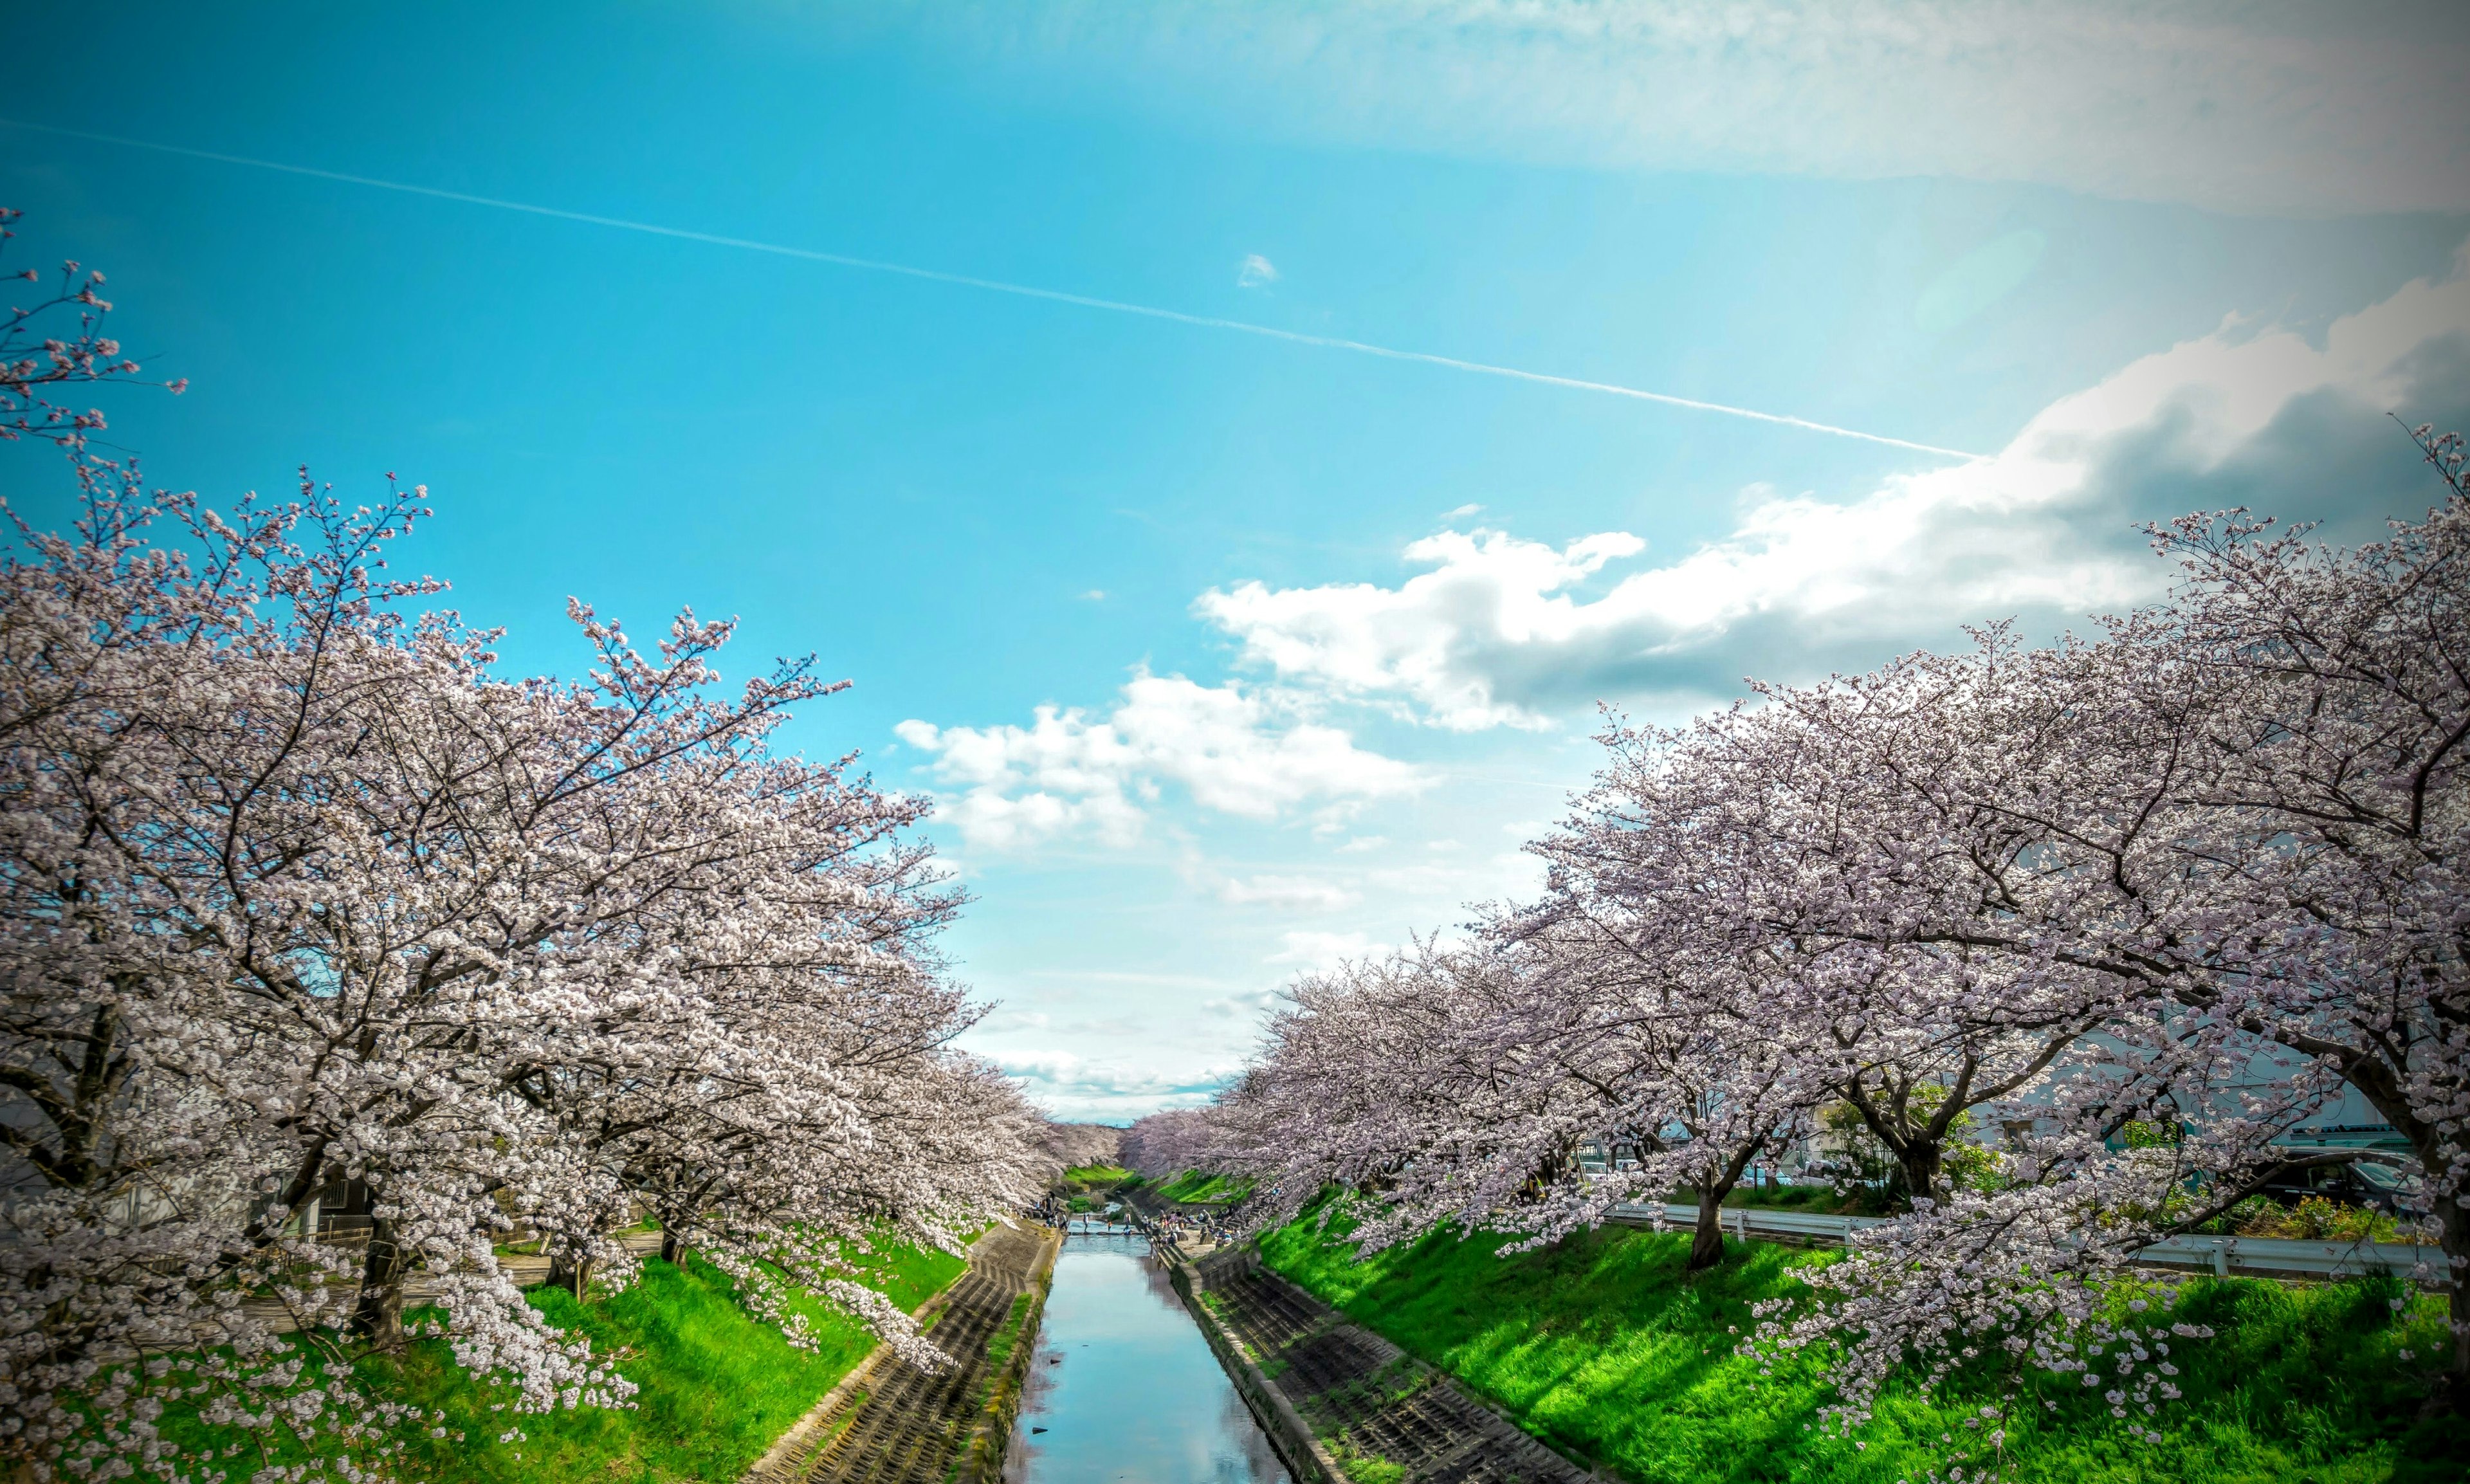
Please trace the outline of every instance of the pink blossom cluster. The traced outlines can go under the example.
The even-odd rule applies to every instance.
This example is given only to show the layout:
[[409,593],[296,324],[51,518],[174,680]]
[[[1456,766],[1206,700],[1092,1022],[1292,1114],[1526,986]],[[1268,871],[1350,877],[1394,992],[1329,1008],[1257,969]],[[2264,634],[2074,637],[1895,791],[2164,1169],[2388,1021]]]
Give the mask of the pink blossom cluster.
[[1212,1110],[1204,1108],[1169,1109],[1137,1120],[1121,1133],[1120,1162],[1143,1176],[1154,1179],[1170,1178],[1191,1169],[1215,1169],[1223,1156],[1217,1148]]
[[[143,369],[102,327],[113,305],[101,296],[105,274],[70,259],[62,264],[52,290],[27,307],[10,306],[0,317],[0,443],[35,436],[75,451],[84,448],[88,435],[108,426],[99,408],[78,409],[50,400],[51,388],[77,383],[133,380]],[[22,212],[0,206],[0,244],[13,239]],[[7,271],[6,279],[40,286],[44,276],[33,267]],[[159,383],[176,395],[186,389],[186,379]]]
[[1039,1145],[1054,1171],[1082,1167],[1114,1165],[1120,1158],[1125,1130],[1108,1125],[1047,1122],[1039,1133]]
[[2452,1293],[2451,1387],[2470,1375],[2470,496],[2461,439],[2417,429],[2443,501],[2374,545],[2341,549],[2236,511],[2186,518],[2152,535],[2181,574],[2168,600],[2043,648],[1992,624],[1961,654],[1922,653],[1810,686],[1758,686],[1753,700],[1674,730],[1610,725],[1603,771],[1534,849],[1550,870],[1538,901],[1488,909],[1466,937],[1306,977],[1291,987],[1261,1056],[1207,1116],[1218,1160],[1262,1178],[1256,1220],[1284,1219],[1331,1184],[1347,1189],[1367,1247],[1454,1224],[1547,1241],[1603,1219],[1616,1203],[1691,1192],[1700,1203],[1692,1266],[1721,1260],[1717,1203],[1747,1175],[1854,1129],[1886,1152],[1898,1217],[1853,1236],[1848,1260],[1812,1271],[1807,1296],[1773,1305],[1744,1353],[1817,1355],[1832,1368],[1840,1424],[1859,1423],[1890,1374],[2080,1377],[2135,1427],[2177,1395],[2168,1345],[2202,1335],[2167,1320],[2169,1283],[2134,1269],[2139,1248],[2210,1220],[2295,1167],[2356,1157],[2289,1141],[2350,1098],[2390,1125],[2417,1164],[2424,1282]]

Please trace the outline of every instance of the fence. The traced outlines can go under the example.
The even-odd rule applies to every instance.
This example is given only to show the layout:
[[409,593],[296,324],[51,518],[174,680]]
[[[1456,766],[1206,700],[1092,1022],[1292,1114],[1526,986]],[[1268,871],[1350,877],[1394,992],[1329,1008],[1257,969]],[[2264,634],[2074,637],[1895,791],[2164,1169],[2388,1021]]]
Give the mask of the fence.
[[[2444,1259],[2439,1249],[2421,1245],[2330,1240],[2323,1241],[2188,1235],[2164,1239],[2138,1250],[2138,1263],[2228,1275],[2239,1273],[2263,1276],[2318,1278],[2385,1272],[2409,1276],[2425,1264],[2441,1275]],[[1724,1207],[1720,1218],[1725,1232],[1743,1239],[1760,1236],[1842,1243],[1858,1228],[1879,1224],[1884,1219],[1744,1207]],[[1612,1220],[1632,1225],[1654,1225],[1659,1209],[1666,1224],[1693,1227],[1699,1214],[1696,1205],[1626,1204],[1613,1208]]]

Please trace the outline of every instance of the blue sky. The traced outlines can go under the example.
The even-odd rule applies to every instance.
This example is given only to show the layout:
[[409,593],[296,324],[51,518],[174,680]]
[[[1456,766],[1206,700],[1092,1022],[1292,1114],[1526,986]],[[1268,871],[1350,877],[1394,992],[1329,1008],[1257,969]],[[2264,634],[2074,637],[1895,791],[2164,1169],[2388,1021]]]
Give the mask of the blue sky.
[[[2427,7],[2020,6],[1094,5],[636,5],[622,8],[20,6],[0,16],[12,120],[1015,284],[1759,409],[1987,456],[1975,463],[1714,413],[36,130],[0,126],[0,198],[29,213],[20,247],[108,270],[122,336],[191,393],[112,401],[113,433],[163,481],[216,494],[284,487],[300,462],[346,491],[395,472],[430,486],[436,514],[409,551],[526,671],[573,666],[569,593],[643,628],[681,607],[743,618],[739,668],[807,651],[855,688],[801,715],[793,740],[813,754],[860,749],[882,780],[942,800],[937,838],[979,900],[950,943],[962,974],[998,1007],[969,1038],[1060,1114],[1121,1118],[1200,1096],[1243,1057],[1269,994],[1301,968],[1449,925],[1535,878],[1519,849],[1590,771],[1596,704],[1666,719],[1731,699],[1744,675],[1799,680],[1953,638],[1961,621],[2016,614],[2039,633],[2150,595],[2159,579],[2132,526],[2189,507],[2245,503],[2358,536],[2431,499],[2390,414],[2458,427],[2470,411],[2470,186],[2459,51]],[[13,505],[57,520],[62,482],[24,449],[0,463]]]

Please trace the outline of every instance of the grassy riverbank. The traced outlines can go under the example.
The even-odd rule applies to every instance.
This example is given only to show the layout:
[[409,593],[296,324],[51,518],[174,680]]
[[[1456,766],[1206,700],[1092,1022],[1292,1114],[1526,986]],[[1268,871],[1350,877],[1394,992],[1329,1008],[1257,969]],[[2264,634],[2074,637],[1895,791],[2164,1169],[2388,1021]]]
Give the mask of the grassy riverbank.
[[[875,1341],[856,1321],[811,1301],[802,1302],[819,1342],[812,1352],[798,1350],[740,1308],[724,1274],[691,1258],[682,1266],[648,1259],[639,1281],[622,1292],[579,1303],[563,1289],[535,1288],[529,1299],[555,1328],[589,1335],[595,1354],[618,1356],[619,1369],[641,1388],[631,1408],[565,1410],[525,1416],[492,1409],[508,1400],[505,1391],[476,1382],[454,1365],[441,1341],[414,1343],[400,1358],[362,1361],[361,1375],[386,1398],[446,1413],[443,1437],[432,1437],[427,1425],[403,1428],[402,1476],[489,1484],[663,1484],[690,1480],[734,1480],[871,1351]],[[955,1281],[967,1264],[943,1253],[898,1246],[877,1257],[867,1281],[902,1309],[913,1308]]]
[[[1325,1234],[1310,1217],[1263,1240],[1268,1264],[1418,1356],[1451,1372],[1547,1440],[1641,1484],[1905,1480],[1988,1461],[1968,1421],[1998,1394],[1989,1378],[1976,1378],[1935,1405],[1895,1387],[1851,1442],[1824,1438],[1813,1425],[1826,1393],[1810,1365],[1788,1365],[1761,1384],[1756,1364],[1734,1356],[1735,1329],[1751,1327],[1750,1305],[1799,1288],[1798,1272],[1831,1256],[1761,1243],[1729,1244],[1725,1264],[1693,1280],[1683,1272],[1688,1238],[1627,1228],[1604,1229],[1535,1253],[1498,1258],[1499,1239],[1438,1237],[1356,1264],[1339,1222]],[[2401,1350],[2431,1354],[2442,1321],[2425,1300],[2397,1322],[2385,1283],[2297,1288],[2253,1280],[2191,1282],[2181,1311],[2220,1333],[2176,1352],[2188,1400],[2163,1412],[2161,1444],[2138,1443],[2083,1388],[2028,1380],[2005,1455],[2018,1478],[2082,1484],[2423,1484],[2460,1479],[2470,1459],[2456,1426],[2416,1422],[2425,1385]]]
[[1157,1194],[1164,1199],[1185,1204],[1228,1204],[1239,1200],[1251,1192],[1252,1181],[1188,1170],[1156,1191]]

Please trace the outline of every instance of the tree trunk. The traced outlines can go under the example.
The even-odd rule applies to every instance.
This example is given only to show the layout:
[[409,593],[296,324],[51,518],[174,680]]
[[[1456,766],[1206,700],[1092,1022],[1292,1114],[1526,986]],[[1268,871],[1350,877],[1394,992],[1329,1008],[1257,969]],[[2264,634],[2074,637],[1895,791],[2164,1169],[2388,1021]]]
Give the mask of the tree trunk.
[[1941,1179],[1944,1147],[1941,1141],[1924,1137],[1908,1139],[1898,1151],[1898,1175],[1907,1203],[1937,1198]]
[[660,1250],[661,1260],[673,1264],[681,1264],[686,1252],[685,1245],[675,1231],[664,1226]]
[[353,1333],[380,1347],[391,1349],[401,1343],[402,1284],[405,1262],[391,1220],[374,1219],[370,1231],[359,1295],[350,1327]]
[[2450,1276],[2449,1314],[2452,1331],[2452,1343],[2446,1376],[2435,1400],[2439,1405],[2456,1412],[2470,1411],[2470,1213],[2454,1200],[2440,1201],[2439,1251]]
[[[2448,1284],[2452,1343],[2443,1379],[2432,1403],[2452,1411],[2470,1411],[2470,1215],[2453,1197],[2435,1200],[2439,1260],[2438,1281]],[[2432,1195],[2443,1187],[2443,1175],[2458,1152],[2454,1139],[2420,1118],[2402,1089],[2402,1081],[2384,1062],[2362,1056],[2343,1068],[2343,1078],[2409,1141],[2419,1161],[2425,1187]],[[2312,1055],[2322,1049],[2287,1036],[2283,1041]]]
[[1701,1190],[1692,1244],[1686,1270],[1689,1272],[1697,1272],[1718,1265],[1723,1256],[1721,1192],[1710,1192]]
[[583,1296],[588,1285],[591,1264],[588,1259],[571,1259],[561,1254],[553,1254],[546,1286],[568,1290],[579,1299]]

